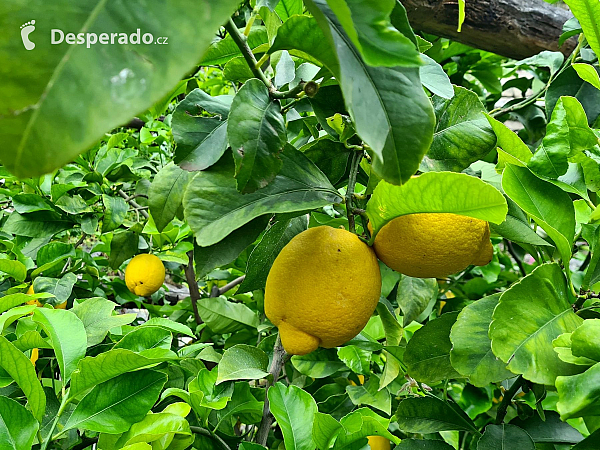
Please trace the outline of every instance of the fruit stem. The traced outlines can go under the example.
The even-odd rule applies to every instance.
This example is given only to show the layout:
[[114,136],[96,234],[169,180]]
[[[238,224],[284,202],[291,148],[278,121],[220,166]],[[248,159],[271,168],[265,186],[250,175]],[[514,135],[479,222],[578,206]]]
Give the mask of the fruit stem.
[[345,200],[346,200],[346,208],[349,225],[349,231],[356,234],[355,223],[355,209],[353,206],[353,200],[356,182],[360,163],[364,155],[362,148],[360,151],[356,151],[353,153],[351,165],[350,169],[349,180],[347,188]]
[[269,431],[274,420],[270,412],[270,407],[268,397],[268,391],[277,381],[281,371],[285,363],[288,359],[290,355],[286,353],[281,341],[280,335],[278,333],[273,352],[273,359],[269,371],[270,375],[267,379],[267,385],[265,391],[265,397],[262,418],[259,428],[256,435],[256,442],[261,445],[266,446]]

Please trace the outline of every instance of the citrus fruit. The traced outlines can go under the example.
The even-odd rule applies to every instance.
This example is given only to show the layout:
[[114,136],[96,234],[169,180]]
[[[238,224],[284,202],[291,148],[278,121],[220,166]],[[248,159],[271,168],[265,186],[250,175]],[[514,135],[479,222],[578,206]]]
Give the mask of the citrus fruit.
[[31,352],[30,360],[35,366],[35,364],[39,357],[39,349],[37,348],[33,348]]
[[380,230],[375,239],[373,247],[379,259],[392,269],[408,276],[422,278],[441,278],[460,271],[472,264],[480,266],[488,264],[493,256],[493,249],[490,238],[489,222],[469,217],[447,213],[422,213],[400,216],[390,221]]
[[275,260],[267,277],[265,293],[265,313],[272,323],[278,327],[284,349],[290,354],[302,355],[309,353],[320,346],[328,348],[339,346],[356,336],[364,327],[371,316],[379,300],[381,289],[381,278],[379,266],[374,251],[354,234],[342,229],[322,226],[306,230],[296,236],[284,247]]
[[391,449],[391,445],[389,440],[381,436],[368,436],[368,443],[371,449],[372,450],[389,450]]
[[[40,303],[38,299],[35,299],[28,301],[27,304],[32,305],[36,305],[37,307],[41,307],[43,306],[41,302]],[[55,309],[66,309],[67,303],[67,301],[64,301],[64,302],[56,306]],[[27,292],[30,295],[35,294],[33,287],[33,283],[29,288]]]
[[125,272],[125,281],[129,290],[136,295],[145,297],[149,296],[158,290],[163,284],[165,277],[165,269],[163,263],[157,256],[150,254],[141,254],[134,257],[127,266]]

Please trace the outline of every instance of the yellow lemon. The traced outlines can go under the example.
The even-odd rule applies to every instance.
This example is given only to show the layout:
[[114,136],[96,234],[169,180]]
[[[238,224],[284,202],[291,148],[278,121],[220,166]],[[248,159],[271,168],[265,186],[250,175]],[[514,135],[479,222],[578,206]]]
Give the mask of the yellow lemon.
[[460,271],[472,264],[480,266],[488,264],[493,256],[493,249],[490,238],[489,222],[469,217],[446,213],[423,213],[400,216],[387,223],[376,236],[373,247],[379,259],[391,268],[408,276],[423,278],[441,278]]
[[150,254],[141,254],[134,257],[128,265],[125,271],[125,281],[129,290],[136,295],[145,297],[149,296],[158,290],[163,284],[165,277],[165,269],[163,263],[157,256]]
[[34,366],[39,357],[39,349],[37,348],[33,348],[31,354],[30,359]]
[[339,346],[356,336],[365,326],[378,303],[381,291],[381,276],[375,252],[354,234],[342,229],[321,226],[309,229],[295,236],[279,253],[267,277],[264,302],[266,316],[278,327],[283,346],[289,354],[303,355],[311,352],[320,346],[328,348]]
[[[40,303],[38,299],[35,299],[28,301],[27,304],[32,305],[36,305],[37,307],[41,307],[43,306],[41,302]],[[67,303],[67,301],[66,301],[54,307],[57,309],[66,309]],[[27,292],[30,295],[35,294],[33,287],[33,283],[29,288]]]
[[372,450],[389,450],[391,449],[391,445],[389,440],[381,436],[369,436],[368,439],[368,443],[371,449]]

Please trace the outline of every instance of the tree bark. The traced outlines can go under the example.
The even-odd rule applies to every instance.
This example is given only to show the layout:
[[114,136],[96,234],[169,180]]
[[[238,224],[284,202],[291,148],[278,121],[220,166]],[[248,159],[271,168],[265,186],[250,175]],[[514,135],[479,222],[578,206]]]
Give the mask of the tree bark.
[[523,59],[545,50],[558,51],[568,54],[574,49],[576,43],[573,39],[567,40],[559,50],[558,40],[562,32],[562,25],[573,16],[569,10],[556,5],[549,4],[542,0],[466,0],[465,19],[461,32],[457,32],[458,14],[458,0],[401,0],[407,11],[410,23],[417,30],[451,39],[478,48],[516,59]]

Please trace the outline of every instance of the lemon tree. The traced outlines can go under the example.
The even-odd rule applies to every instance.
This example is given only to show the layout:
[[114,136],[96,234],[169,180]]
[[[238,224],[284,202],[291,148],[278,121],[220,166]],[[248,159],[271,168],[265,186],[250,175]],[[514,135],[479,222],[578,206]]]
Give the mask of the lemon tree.
[[[398,0],[213,0],[166,2],[24,2],[8,0],[0,5],[3,28],[0,79],[0,358],[0,450],[186,450],[428,450],[577,449],[600,448],[600,231],[599,8],[596,0],[565,0],[573,15],[555,48],[518,61],[411,27],[412,10]],[[461,26],[469,26],[469,1],[459,3]],[[66,35],[63,43],[51,43],[59,31]]]

